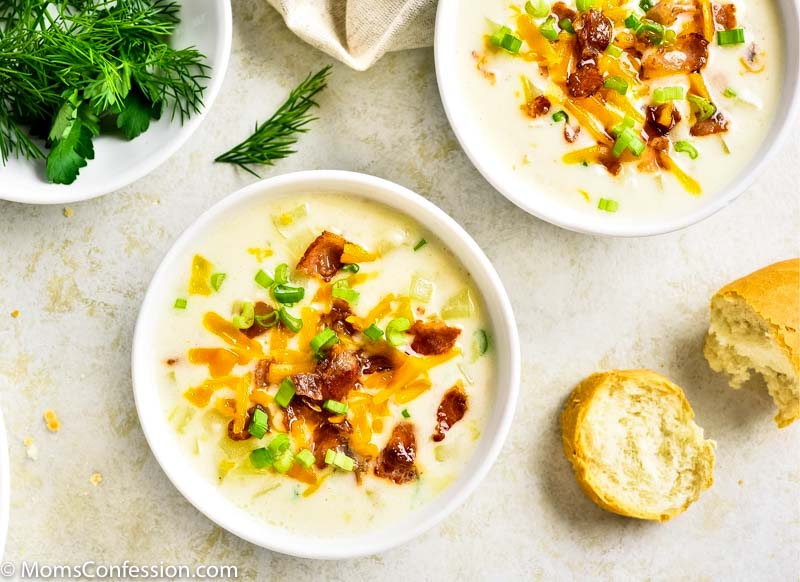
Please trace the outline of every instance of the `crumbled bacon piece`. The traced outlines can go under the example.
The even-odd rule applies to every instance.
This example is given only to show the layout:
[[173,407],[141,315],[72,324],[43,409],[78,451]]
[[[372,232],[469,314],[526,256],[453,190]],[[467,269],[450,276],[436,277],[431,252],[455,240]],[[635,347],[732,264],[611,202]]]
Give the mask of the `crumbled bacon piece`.
[[468,398],[466,393],[461,385],[457,384],[448,390],[443,397],[437,411],[437,423],[431,440],[438,442],[444,440],[446,432],[457,422],[463,418],[468,408]]
[[413,424],[406,422],[402,422],[394,427],[388,442],[379,455],[375,469],[375,474],[379,477],[389,479],[397,484],[404,484],[417,478],[418,472],[415,465],[416,453],[416,441]]
[[723,4],[713,3],[712,8],[713,16],[716,30],[729,30],[737,27],[736,6],[733,4]]
[[325,326],[329,327],[339,334],[353,335],[355,331],[354,326],[345,320],[349,317],[353,315],[349,304],[345,301],[338,298],[334,298],[330,312],[322,316],[321,321]]
[[325,281],[330,281],[342,266],[341,259],[346,242],[344,238],[328,231],[324,231],[308,247],[297,265],[298,270],[310,276],[318,276]]
[[571,21],[576,17],[577,13],[576,11],[570,8],[563,1],[559,1],[554,3],[551,10],[557,17],[559,21],[564,19],[568,19]]
[[308,398],[312,400],[319,401],[323,400],[322,387],[322,378],[316,373],[294,374],[291,378],[296,390],[296,395]]
[[576,37],[578,53],[581,59],[585,59],[591,54],[602,52],[607,48],[611,41],[613,29],[613,26],[610,20],[598,10],[591,9],[580,13],[574,21],[573,25]]
[[621,172],[622,168],[619,158],[614,156],[610,147],[602,145],[598,145],[599,151],[597,155],[598,160],[607,170],[611,174],[615,176]]
[[394,369],[394,365],[390,359],[387,356],[379,354],[369,354],[363,351],[358,353],[358,357],[362,367],[362,374],[367,375],[380,372]]
[[407,332],[415,336],[412,342],[411,347],[418,353],[424,355],[437,355],[446,353],[453,349],[455,342],[461,332],[460,328],[451,327],[440,321],[436,321],[426,322],[416,321]]
[[332,423],[325,421],[318,425],[314,430],[312,442],[313,450],[318,468],[323,468],[326,466],[324,458],[328,449],[339,450],[347,446],[352,429],[351,425],[346,420],[340,423]]
[[658,151],[668,151],[670,146],[670,142],[669,138],[662,136],[657,136],[649,139],[648,144],[654,149]]
[[[227,431],[229,439],[236,441],[242,441],[251,438],[251,434],[249,432],[249,427],[256,408],[266,413],[264,407],[258,404],[249,408],[246,414],[245,422],[243,431],[239,433],[234,431],[234,427],[235,419],[229,422]],[[267,425],[267,430],[269,433],[269,425]]]
[[642,62],[642,76],[646,79],[681,73],[691,73],[698,72],[706,65],[708,58],[708,41],[701,35],[697,33],[679,34],[674,43],[649,50],[644,56]]
[[256,388],[265,388],[269,386],[269,372],[271,361],[270,359],[260,359],[256,364],[254,375],[254,384]]
[[586,64],[577,68],[574,72],[569,75],[567,84],[570,96],[578,98],[592,96],[603,84],[604,80],[602,74],[597,66],[593,64]]
[[681,115],[673,103],[669,102],[654,106],[648,106],[646,109],[646,116],[647,124],[646,129],[650,135],[665,135],[669,133],[681,119]]
[[322,382],[322,394],[325,399],[343,400],[351,389],[353,389],[361,374],[361,366],[356,352],[347,350],[340,344],[336,344],[331,348],[326,357],[317,367],[317,372]]
[[545,114],[550,110],[551,104],[550,100],[546,97],[541,95],[538,96],[532,101],[527,102],[521,106],[522,109],[529,118],[536,118]]
[[[256,319],[250,328],[242,330],[245,335],[251,339],[259,336],[266,332],[270,328],[260,325]],[[254,315],[257,317],[264,317],[268,316],[274,312],[274,308],[264,302],[259,301],[254,304]]]
[[565,140],[569,143],[573,143],[577,140],[581,130],[580,125],[572,126],[568,123],[565,123],[563,129],[563,135]]
[[661,0],[647,11],[645,16],[650,20],[666,26],[670,26],[675,23],[676,20],[682,9],[674,4],[673,0]]
[[296,422],[300,422],[304,425],[308,426],[311,430],[318,426],[325,420],[326,416],[320,407],[306,398],[299,398],[292,400],[286,408],[284,415],[284,423],[286,431],[291,431],[293,426]]
[[697,122],[691,127],[690,132],[692,136],[705,136],[715,134],[723,133],[728,131],[729,121],[718,110],[711,118]]

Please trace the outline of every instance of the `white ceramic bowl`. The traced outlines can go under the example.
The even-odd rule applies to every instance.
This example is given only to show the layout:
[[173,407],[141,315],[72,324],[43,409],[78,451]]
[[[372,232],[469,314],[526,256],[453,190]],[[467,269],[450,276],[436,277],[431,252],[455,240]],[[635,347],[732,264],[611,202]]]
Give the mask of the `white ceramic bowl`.
[[157,122],[152,123],[147,131],[132,141],[114,136],[102,135],[94,139],[95,157],[81,171],[75,182],[70,185],[49,184],[44,176],[44,162],[10,158],[5,167],[0,162],[0,199],[26,203],[45,204],[61,204],[94,198],[122,188],[153,171],[177,151],[197,129],[212,105],[222,85],[230,56],[232,33],[232,14],[229,0],[182,0],[181,5],[181,21],[172,38],[176,47],[194,46],[206,56],[210,70],[204,97],[204,106],[199,113],[193,114],[182,126],[179,120],[171,120],[167,113]]
[[0,560],[3,557],[7,535],[10,511],[10,465],[8,453],[8,444],[6,430],[2,413],[0,410]]
[[696,206],[681,214],[660,219],[644,218],[634,224],[621,224],[610,221],[600,213],[584,213],[560,203],[553,197],[538,193],[535,184],[527,183],[523,184],[513,176],[513,172],[492,162],[495,158],[491,151],[491,143],[485,139],[482,129],[470,121],[470,111],[457,75],[457,60],[465,57],[457,48],[460,0],[440,0],[436,19],[435,40],[435,59],[438,84],[444,108],[452,128],[468,157],[489,183],[512,202],[529,213],[555,225],[578,232],[616,236],[643,236],[660,234],[684,228],[712,215],[733,201],[753,183],[764,164],[779,148],[795,125],[800,103],[800,21],[797,0],[775,0],[780,10],[783,29],[785,65],[783,89],[767,142],[763,144],[757,155],[744,167],[738,169],[738,174],[728,187],[720,191],[703,195]]
[[[256,183],[224,199],[205,213],[180,237],[161,263],[146,294],[138,320],[133,343],[132,368],[134,394],[141,425],[152,450],[168,477],[187,499],[216,523],[240,537],[265,548],[301,557],[325,559],[347,558],[378,553],[409,540],[433,526],[461,504],[476,487],[492,465],[507,435],[517,400],[520,364],[518,335],[510,303],[498,275],[478,246],[456,222],[427,200],[403,187],[376,177],[344,171],[310,171],[287,174]],[[180,268],[176,261],[217,223],[255,204],[293,194],[304,195],[310,193],[346,193],[375,201],[410,216],[439,237],[469,272],[485,300],[491,325],[497,361],[494,406],[475,453],[460,478],[432,503],[400,522],[375,531],[333,538],[321,538],[309,544],[309,538],[262,522],[221,495],[215,485],[200,477],[179,447],[173,428],[167,421],[157,392],[158,378],[161,372],[159,355],[155,352],[153,339],[158,332],[158,309],[173,293],[173,273]]]

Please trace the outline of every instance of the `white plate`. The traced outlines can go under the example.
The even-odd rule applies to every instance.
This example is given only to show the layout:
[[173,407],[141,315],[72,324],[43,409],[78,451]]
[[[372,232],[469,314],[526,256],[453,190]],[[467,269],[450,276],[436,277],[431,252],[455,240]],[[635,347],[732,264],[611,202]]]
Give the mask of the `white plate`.
[[745,167],[739,169],[738,177],[724,190],[702,196],[696,206],[677,216],[638,220],[632,224],[620,224],[609,221],[600,213],[589,214],[578,211],[552,197],[537,192],[535,184],[523,183],[515,177],[511,169],[492,162],[495,158],[491,150],[492,144],[486,139],[481,127],[476,127],[470,120],[470,111],[457,75],[457,60],[466,57],[457,49],[459,31],[456,25],[462,4],[459,0],[440,0],[436,19],[435,42],[435,59],[438,84],[443,105],[452,128],[462,147],[474,165],[491,185],[512,202],[532,215],[558,226],[579,232],[617,236],[645,236],[670,232],[686,227],[712,215],[733,201],[752,184],[767,160],[777,151],[793,127],[800,104],[800,17],[796,0],[776,0],[784,29],[783,33],[785,58],[784,86],[768,138],[757,154]]
[[204,97],[204,106],[200,112],[192,115],[182,126],[179,120],[170,121],[170,115],[166,114],[158,122],[152,123],[148,131],[131,141],[115,136],[100,136],[94,140],[95,156],[81,171],[75,182],[70,185],[49,184],[44,176],[44,162],[11,158],[4,168],[0,162],[0,199],[26,203],[45,204],[61,204],[89,199],[120,189],[150,173],[177,151],[200,125],[214,101],[222,84],[230,55],[232,32],[232,18],[230,0],[183,0],[180,13],[181,21],[173,37],[175,47],[194,46],[206,55],[210,70]]
[[[456,222],[427,200],[403,187],[376,177],[344,171],[310,171],[287,174],[256,183],[224,199],[201,216],[178,240],[161,263],[149,287],[140,312],[133,341],[132,368],[134,394],[141,424],[151,449],[168,477],[187,499],[217,524],[238,536],[263,547],[294,556],[324,559],[347,558],[378,553],[409,540],[430,528],[459,506],[476,487],[493,464],[509,430],[517,400],[520,369],[519,339],[510,302],[497,274],[479,247]],[[311,538],[263,522],[223,496],[215,485],[200,477],[181,448],[160,402],[157,387],[162,374],[161,361],[156,351],[154,337],[158,334],[160,306],[172,300],[174,273],[181,268],[177,263],[181,256],[218,223],[266,200],[314,193],[345,193],[375,201],[411,217],[439,237],[471,275],[485,301],[491,325],[497,364],[494,406],[475,452],[460,478],[432,503],[409,516],[407,520],[374,531],[332,538]]]

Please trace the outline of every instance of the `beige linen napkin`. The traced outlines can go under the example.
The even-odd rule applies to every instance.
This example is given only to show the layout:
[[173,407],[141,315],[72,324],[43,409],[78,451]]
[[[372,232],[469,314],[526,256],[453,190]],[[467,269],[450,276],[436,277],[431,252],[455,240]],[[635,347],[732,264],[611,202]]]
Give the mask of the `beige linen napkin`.
[[303,40],[357,70],[365,70],[375,63],[385,52],[432,45],[436,0],[268,0],[282,15],[288,27]]

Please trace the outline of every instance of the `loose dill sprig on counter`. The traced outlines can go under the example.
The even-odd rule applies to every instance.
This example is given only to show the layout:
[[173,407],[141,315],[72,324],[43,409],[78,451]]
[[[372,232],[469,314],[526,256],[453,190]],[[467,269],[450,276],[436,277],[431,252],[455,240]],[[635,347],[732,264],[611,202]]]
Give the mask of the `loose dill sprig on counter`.
[[[182,123],[191,115],[200,111],[208,69],[204,56],[194,48],[174,49],[167,42],[178,24],[180,5],[172,0],[6,0],[0,3],[0,158],[4,165],[10,157],[47,160],[46,174],[50,182],[69,184],[75,180],[81,168],[94,156],[92,139],[100,133],[116,128],[126,139],[133,139],[148,129],[151,120],[158,120],[165,110]],[[47,155],[31,137],[46,138]]]
[[288,98],[268,120],[260,125],[256,124],[254,133],[240,144],[216,158],[216,162],[232,163],[257,177],[259,175],[249,166],[256,165],[273,165],[274,161],[285,158],[296,152],[292,147],[297,141],[300,134],[308,131],[308,124],[317,119],[309,110],[317,105],[313,98],[324,89],[332,67],[328,65],[313,75],[310,75],[291,92]]

